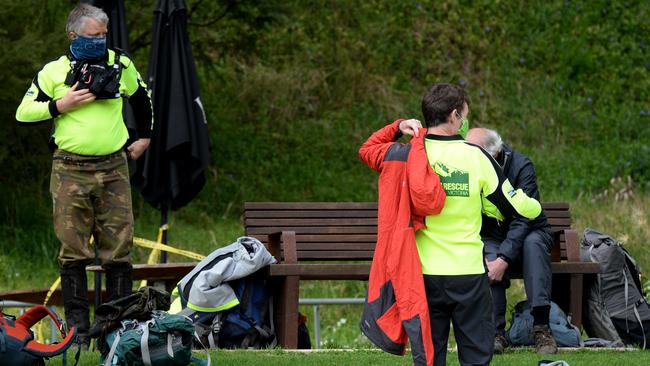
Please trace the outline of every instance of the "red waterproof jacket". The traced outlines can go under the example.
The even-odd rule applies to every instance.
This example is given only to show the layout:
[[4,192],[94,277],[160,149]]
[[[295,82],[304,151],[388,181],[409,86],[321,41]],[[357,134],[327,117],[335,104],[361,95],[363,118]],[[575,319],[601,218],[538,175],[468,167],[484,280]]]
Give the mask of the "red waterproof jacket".
[[376,132],[360,147],[359,156],[369,166],[380,173],[379,182],[378,225],[377,242],[369,279],[368,293],[360,324],[362,332],[376,345],[386,352],[403,355],[410,337],[414,365],[433,365],[434,350],[431,335],[429,315],[421,264],[415,241],[415,231],[425,227],[423,217],[440,213],[443,207],[446,195],[439,178],[428,162],[423,141],[427,129],[420,129],[420,137],[411,139],[409,145],[395,142],[399,135],[398,125],[403,120],[398,120]]

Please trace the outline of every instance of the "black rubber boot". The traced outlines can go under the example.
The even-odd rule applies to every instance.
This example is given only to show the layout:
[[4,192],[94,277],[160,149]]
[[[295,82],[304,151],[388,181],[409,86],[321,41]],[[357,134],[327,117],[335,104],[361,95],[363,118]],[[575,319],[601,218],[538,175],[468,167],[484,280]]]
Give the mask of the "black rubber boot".
[[106,268],[106,279],[107,301],[112,301],[132,294],[132,287],[133,283],[132,278],[132,267],[129,263],[129,265]]
[[76,266],[76,267],[61,268],[61,283],[66,321],[69,327],[73,326],[77,328],[77,342],[83,350],[88,348],[90,341],[88,334],[90,325],[89,316],[88,289],[85,266]]

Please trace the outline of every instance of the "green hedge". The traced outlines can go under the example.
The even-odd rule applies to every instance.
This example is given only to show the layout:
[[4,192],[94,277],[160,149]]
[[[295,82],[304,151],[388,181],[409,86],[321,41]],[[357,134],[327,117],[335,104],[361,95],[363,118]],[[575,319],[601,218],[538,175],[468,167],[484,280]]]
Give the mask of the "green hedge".
[[[382,1],[372,0],[211,2],[186,0],[191,10],[189,24],[213,146],[207,187],[190,207],[195,214],[238,216],[243,200],[375,200],[376,175],[359,162],[355,151],[369,134],[397,117],[420,117],[419,101],[426,88],[434,82],[453,82],[464,86],[472,98],[471,125],[494,127],[517,149],[532,156],[537,168],[544,198],[561,199],[606,189],[612,177],[631,175],[642,188],[650,183],[650,101],[649,3],[645,1]],[[14,112],[30,80],[44,62],[59,55],[66,46],[63,29],[65,16],[70,7],[66,2],[22,3],[0,0],[0,40],[6,49],[0,56],[0,73],[3,77],[0,108],[4,127],[0,131],[0,190],[6,208],[0,212],[1,222],[12,222],[24,210],[38,211],[33,225],[49,226],[47,188],[50,155],[45,145],[50,127],[16,128]],[[126,3],[135,61],[145,74],[149,48],[143,40],[149,40],[154,0]]]

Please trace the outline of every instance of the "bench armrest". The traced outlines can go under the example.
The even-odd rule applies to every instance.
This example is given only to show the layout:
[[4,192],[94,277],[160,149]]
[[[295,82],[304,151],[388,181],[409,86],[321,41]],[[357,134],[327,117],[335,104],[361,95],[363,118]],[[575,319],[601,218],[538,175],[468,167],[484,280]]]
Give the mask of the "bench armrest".
[[268,234],[268,248],[271,254],[275,257],[278,262],[289,263],[297,263],[296,235],[295,231],[284,231]]
[[578,235],[576,230],[570,229],[564,229],[562,230],[556,230],[553,235],[554,245],[551,252],[551,262],[560,262],[561,258],[560,249],[560,236],[564,233],[565,241],[565,245],[567,261],[574,262],[581,262],[580,253],[578,242]]

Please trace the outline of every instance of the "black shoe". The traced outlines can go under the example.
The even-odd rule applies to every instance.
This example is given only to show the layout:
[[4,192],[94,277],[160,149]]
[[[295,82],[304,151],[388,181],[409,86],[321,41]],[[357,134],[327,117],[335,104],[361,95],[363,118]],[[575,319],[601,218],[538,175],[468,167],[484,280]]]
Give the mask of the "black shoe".
[[507,339],[502,333],[498,332],[495,336],[494,341],[494,351],[492,351],[496,354],[500,354],[504,352],[505,350],[509,345],[509,343]]
[[75,266],[77,267],[62,268],[60,272],[61,274],[61,286],[63,298],[65,316],[68,327],[76,327],[77,331],[77,343],[83,346],[87,349],[90,342],[88,334],[90,325],[89,316],[88,290],[85,266]]
[[533,328],[533,332],[534,336],[536,352],[542,354],[555,354],[559,351],[555,340],[552,335],[551,331],[548,325],[535,325]]

